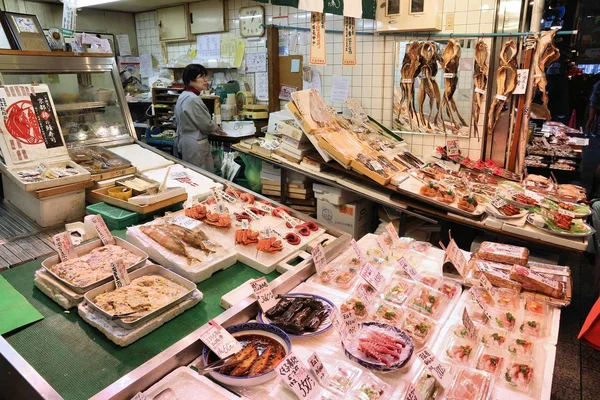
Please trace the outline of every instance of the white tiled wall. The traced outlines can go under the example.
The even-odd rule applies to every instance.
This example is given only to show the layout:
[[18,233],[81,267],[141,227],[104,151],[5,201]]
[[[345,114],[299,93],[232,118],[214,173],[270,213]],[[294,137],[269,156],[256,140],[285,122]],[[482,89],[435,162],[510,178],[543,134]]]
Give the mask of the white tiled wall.
[[[382,36],[374,35],[375,30],[374,21],[368,20],[356,20],[356,32],[368,32],[357,36],[357,66],[342,66],[342,33],[326,33],[327,65],[313,67],[320,74],[322,83],[322,95],[326,103],[335,107],[338,111],[342,111],[342,104],[332,104],[330,100],[333,75],[342,75],[351,77],[350,96],[360,101],[367,113],[388,127],[392,126],[395,42],[417,39],[410,35],[404,37]],[[443,21],[451,14],[455,14],[454,33],[479,32],[491,32],[494,8],[494,2],[490,0],[444,0]],[[138,37],[139,54],[152,53],[155,63],[156,72],[158,72],[158,65],[165,62],[158,37],[155,11],[136,14],[136,26]],[[303,28],[309,28],[310,13],[293,8],[263,4],[266,13],[267,23]],[[429,155],[438,145],[445,145],[445,136],[425,136],[421,134],[403,135],[415,155]],[[222,35],[239,37],[237,16],[240,8],[257,3],[249,0],[230,0],[228,5],[229,13],[229,32]],[[187,54],[196,46],[195,42],[166,44],[166,54],[170,63]],[[481,144],[476,139],[460,138],[460,147],[472,158],[480,158]],[[343,17],[328,14],[326,28],[342,31]],[[247,40],[246,52],[252,52],[266,48],[265,38],[257,40]],[[292,35],[307,35],[306,31],[280,30],[280,44],[290,40]],[[254,81],[253,74],[232,73],[232,78],[249,84],[252,90]],[[290,55],[302,55],[308,63],[309,45],[298,45],[295,51],[290,51]],[[463,57],[470,57],[467,48],[463,52]],[[461,104],[462,107],[470,107],[469,104]],[[468,87],[467,81],[460,84]]]

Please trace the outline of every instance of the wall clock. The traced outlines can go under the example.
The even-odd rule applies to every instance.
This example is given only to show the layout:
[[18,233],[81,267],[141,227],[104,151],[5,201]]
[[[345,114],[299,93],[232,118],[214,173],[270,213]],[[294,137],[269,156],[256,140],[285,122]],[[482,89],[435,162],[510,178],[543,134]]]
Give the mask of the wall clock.
[[240,35],[243,37],[259,37],[264,35],[265,29],[263,25],[265,22],[265,11],[263,7],[259,5],[255,5],[257,6],[241,7],[239,13],[239,23]]

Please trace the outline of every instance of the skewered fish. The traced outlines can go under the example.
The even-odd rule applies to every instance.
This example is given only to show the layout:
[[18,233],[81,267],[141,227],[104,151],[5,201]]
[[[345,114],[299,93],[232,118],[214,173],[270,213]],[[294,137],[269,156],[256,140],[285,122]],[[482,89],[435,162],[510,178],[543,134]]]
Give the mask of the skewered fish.
[[534,55],[533,64],[534,73],[533,78],[533,90],[539,89],[541,91],[542,95],[543,106],[547,114],[547,121],[551,118],[550,112],[547,107],[549,99],[546,89],[547,81],[545,72],[550,64],[559,59],[560,55],[560,51],[554,46],[553,41],[556,30],[551,30],[549,31],[543,31],[540,37],[537,39],[536,50]]
[[497,93],[493,100],[489,109],[487,134],[492,135],[495,126],[505,103],[507,99],[512,93],[516,87],[517,81],[517,48],[516,43],[512,40],[508,40],[503,46],[500,53],[500,64],[497,73]]
[[[440,62],[444,70],[444,93],[441,105],[442,109],[445,107],[446,113],[454,127],[458,130],[461,127],[455,118],[455,113],[462,126],[468,126],[460,114],[453,96],[456,91],[458,83],[458,71],[461,52],[461,48],[458,42],[450,38],[442,54]],[[442,112],[442,122],[443,120],[443,111]],[[445,132],[445,124],[443,124]]]
[[411,130],[414,130],[413,125],[413,120],[417,120],[417,125],[419,125],[419,120],[415,109],[414,98],[414,79],[419,75],[421,67],[420,56],[420,45],[418,41],[414,41],[409,43],[406,47],[405,55],[402,63],[401,72],[401,86],[402,94],[400,102],[400,107],[408,110],[408,117]]
[[[437,60],[437,44],[432,41],[427,41],[422,44],[420,52],[421,60],[421,85],[419,93],[419,115],[421,119],[421,123],[429,129],[431,129],[431,121],[434,111],[433,105],[435,101],[437,111],[434,118],[433,123],[438,125],[440,118],[441,96],[439,87],[436,80],[434,79],[437,74],[438,69]],[[429,115],[426,121],[424,115],[423,108],[426,97],[429,97]]]
[[475,90],[474,94],[472,114],[472,124],[475,137],[479,138],[479,129],[478,125],[481,106],[484,100],[485,92],[487,88],[487,85],[489,69],[488,61],[489,53],[488,45],[481,38],[475,46],[475,57],[473,81]]

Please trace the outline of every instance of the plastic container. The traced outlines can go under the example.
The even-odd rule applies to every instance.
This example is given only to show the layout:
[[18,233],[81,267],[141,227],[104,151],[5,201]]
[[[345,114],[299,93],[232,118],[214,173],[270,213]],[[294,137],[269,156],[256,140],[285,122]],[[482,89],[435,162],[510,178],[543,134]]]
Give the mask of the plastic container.
[[446,400],[484,400],[488,398],[492,383],[492,378],[490,374],[485,372],[466,368],[460,368],[456,374],[447,395]]
[[515,313],[501,309],[493,309],[491,312],[492,317],[491,326],[492,327],[503,329],[512,332],[515,330],[517,322]]
[[88,214],[99,215],[103,218],[107,226],[111,230],[115,230],[124,229],[137,223],[139,219],[139,214],[131,211],[126,210],[101,202],[87,206],[86,211]]
[[325,384],[325,389],[335,394],[343,396],[350,390],[354,383],[358,381],[361,376],[363,371],[359,368],[352,366],[352,365],[342,361],[338,361],[330,373],[329,378]]
[[416,312],[410,311],[406,311],[404,320],[402,321],[401,330],[405,331],[413,340],[416,347],[425,346],[434,335],[437,325],[434,321]]
[[389,324],[390,325],[398,327],[400,325],[402,317],[402,311],[399,307],[392,304],[388,302],[383,302],[378,306],[374,315],[373,320]]
[[519,327],[518,331],[521,334],[537,338],[542,338],[546,336],[546,317],[542,315],[538,314],[529,313],[525,313],[523,317],[522,322]]
[[458,296],[462,293],[461,285],[449,280],[445,279],[438,284],[437,290],[443,294],[450,300],[454,299],[458,294]]
[[488,319],[484,313],[483,309],[479,305],[475,303],[465,302],[465,307],[472,321],[476,324],[485,326],[489,325]]
[[359,275],[360,269],[360,263],[357,258],[351,257],[347,261],[342,263],[338,271],[333,280],[333,283],[338,287],[343,289],[347,289],[353,286],[357,279]]
[[398,305],[402,305],[406,300],[414,288],[415,287],[415,283],[406,279],[400,278],[398,277],[391,280],[384,292],[384,296],[385,300]]
[[494,299],[493,298],[488,291],[478,287],[472,287],[469,291],[468,301],[469,303],[478,305],[473,294],[473,292],[479,292],[481,295],[481,297],[486,304],[491,307],[495,305]]
[[391,386],[371,374],[365,374],[360,382],[353,388],[352,399],[363,400],[376,400],[389,398],[392,392]]
[[[422,367],[412,382],[419,397],[419,400],[429,400],[442,399],[445,391],[443,387],[436,379],[426,367]],[[450,365],[442,364],[452,374]],[[405,396],[400,398],[407,398]]]
[[364,301],[357,296],[352,295],[340,306],[340,311],[344,313],[344,312],[353,311],[357,319],[362,320],[368,317],[370,313],[369,310],[371,307],[367,305]]
[[506,386],[514,390],[528,393],[531,389],[534,376],[534,372],[533,363],[529,360],[516,360],[508,363],[502,375],[502,380]]
[[515,334],[510,339],[508,343],[508,352],[514,357],[521,359],[531,359],[534,353],[535,347],[534,341],[521,335]]
[[437,321],[442,318],[448,306],[448,299],[440,292],[428,287],[419,284],[414,290],[407,302],[408,307],[419,312],[420,313]]
[[423,273],[422,275],[421,273],[421,278],[420,282],[425,285],[432,288],[436,289],[439,285],[441,282],[442,278],[441,276],[429,273]]
[[531,297],[525,297],[524,302],[524,309],[526,313],[536,314],[541,315],[548,315],[548,306],[546,302],[542,300],[530,298]]
[[504,372],[504,367],[508,364],[510,360],[508,358],[507,353],[499,349],[484,347],[482,347],[478,353],[475,364],[476,369],[489,373],[495,377],[497,377]]
[[500,349],[507,349],[508,343],[510,339],[508,332],[504,330],[495,328],[486,328],[481,330],[480,336],[480,340],[482,344],[486,347]]
[[468,333],[464,325],[460,324],[457,324],[452,326],[450,330],[455,337],[462,339],[469,339]]
[[507,311],[516,312],[520,309],[520,301],[519,292],[515,290],[509,289],[496,289],[493,295],[495,302],[496,306],[499,308]]
[[478,350],[478,345],[472,341],[467,339],[462,339],[451,337],[448,341],[446,346],[444,349],[444,358],[450,363],[465,366],[470,366],[475,358]]

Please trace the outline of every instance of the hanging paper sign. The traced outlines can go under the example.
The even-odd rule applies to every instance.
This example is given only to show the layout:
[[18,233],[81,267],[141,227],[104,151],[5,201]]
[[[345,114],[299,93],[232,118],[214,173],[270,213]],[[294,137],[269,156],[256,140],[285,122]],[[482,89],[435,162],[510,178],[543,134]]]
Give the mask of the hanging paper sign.
[[467,264],[466,258],[454,240],[452,238],[446,250],[446,258],[452,262],[456,269],[458,273],[462,276],[464,276],[465,271]]
[[312,253],[313,262],[315,266],[316,270],[319,275],[321,275],[321,271],[323,270],[326,265],[326,260],[323,247],[320,243],[317,246],[313,248]]
[[114,238],[110,232],[104,221],[100,215],[92,215],[85,218],[90,220],[98,235],[102,242],[105,246],[114,245],[116,242]]
[[450,371],[442,365],[435,355],[429,349],[425,347],[421,351],[417,352],[417,357],[422,361],[442,387],[446,389],[450,386],[452,378],[450,375]]
[[376,269],[369,263],[366,263],[361,270],[360,273],[363,278],[380,293],[384,291],[386,284],[386,280],[384,276]]
[[326,65],[326,53],[325,30],[325,22],[326,18],[324,14],[316,12],[311,12],[311,29],[310,58],[310,64],[315,65]]
[[68,261],[66,260],[77,258],[77,253],[72,244],[70,232],[63,232],[53,236],[53,241],[61,262]]
[[365,265],[366,264],[366,260],[364,256],[355,239],[353,238],[351,241],[351,245],[355,252],[360,262],[361,266]]
[[323,384],[327,382],[329,378],[329,375],[320,358],[316,352],[315,352],[308,358],[308,362],[311,369],[319,382]]
[[216,354],[221,359],[241,351],[243,347],[240,342],[236,339],[226,330],[216,322],[214,320],[210,320],[207,324],[207,328],[200,334],[200,340]]
[[116,288],[120,288],[126,286],[130,284],[130,279],[126,268],[124,264],[122,259],[118,259],[111,263],[111,268]]
[[404,257],[400,257],[397,261],[399,267],[403,270],[414,280],[418,282],[422,281],[421,280],[421,276],[416,270]]
[[296,395],[300,400],[311,400],[317,397],[320,391],[320,387],[313,377],[310,374],[308,370],[294,353],[289,353],[278,365],[276,368],[277,373],[285,383]]
[[477,327],[474,324],[465,307],[463,310],[462,318],[463,324],[467,332],[467,335],[474,341],[477,339],[478,335]]
[[526,92],[529,74],[529,69],[518,69],[517,72],[517,84],[513,92],[513,94],[525,94]]
[[413,383],[409,383],[409,386],[404,398],[404,400],[421,400],[417,392],[416,388]]
[[456,157],[460,156],[460,150],[459,141],[457,140],[449,140],[447,141],[446,150],[449,158],[450,157]]
[[255,294],[259,304],[264,313],[266,312],[276,305],[278,302],[275,297],[265,277],[262,277],[250,283],[251,286]]
[[356,48],[356,37],[355,22],[355,18],[349,17],[344,17],[344,21],[343,44],[344,42],[342,65],[357,65]]

